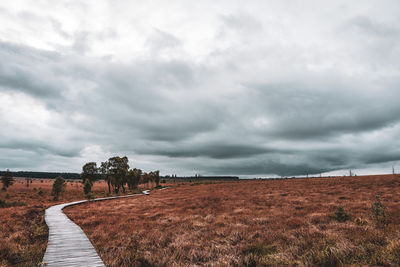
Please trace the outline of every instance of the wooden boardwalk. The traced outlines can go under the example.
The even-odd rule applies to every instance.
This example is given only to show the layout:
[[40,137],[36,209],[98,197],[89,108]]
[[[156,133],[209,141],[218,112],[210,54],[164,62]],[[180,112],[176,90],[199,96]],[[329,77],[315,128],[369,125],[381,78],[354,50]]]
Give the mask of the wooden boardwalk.
[[[65,207],[88,202],[87,200],[82,200],[53,206],[47,209],[45,213],[45,221],[49,228],[49,234],[48,245],[43,260],[43,266],[52,266],[56,267],[71,266],[105,266],[98,254],[82,229],[68,218],[62,211]],[[141,194],[135,194],[131,195],[103,198],[96,199],[92,201],[98,201],[136,196]]]

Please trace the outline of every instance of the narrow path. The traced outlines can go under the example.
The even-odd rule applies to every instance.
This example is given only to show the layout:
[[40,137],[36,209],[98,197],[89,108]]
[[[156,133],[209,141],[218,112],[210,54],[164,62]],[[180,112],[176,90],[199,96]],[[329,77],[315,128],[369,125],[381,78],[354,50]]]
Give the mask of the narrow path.
[[[88,200],[82,200],[53,206],[45,210],[45,221],[49,228],[49,236],[47,248],[43,260],[43,266],[52,266],[56,267],[71,266],[105,266],[98,254],[82,229],[67,217],[62,210],[66,207],[83,203],[88,202]],[[115,197],[99,198],[91,201],[98,201],[136,196],[141,195],[142,194],[132,194],[134,195],[119,196]]]

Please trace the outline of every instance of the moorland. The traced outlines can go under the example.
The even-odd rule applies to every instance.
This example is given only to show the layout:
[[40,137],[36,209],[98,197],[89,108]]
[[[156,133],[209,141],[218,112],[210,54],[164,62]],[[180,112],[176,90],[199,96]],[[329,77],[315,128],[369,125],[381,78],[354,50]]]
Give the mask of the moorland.
[[314,266],[339,266],[343,265],[370,266],[400,266],[400,191],[400,177],[395,175],[298,179],[237,181],[220,183],[194,183],[156,191],[147,197],[115,200],[111,202],[90,203],[67,208],[65,211],[87,234],[101,257],[107,266]]
[[[210,181],[183,182],[179,181],[167,181],[166,189],[152,191],[150,195],[137,198],[92,202],[68,208],[64,210],[86,233],[107,266],[277,266],[281,265],[302,266],[333,266],[348,265],[393,266],[400,265],[400,191],[400,175],[376,175],[371,176],[268,180]],[[67,181],[65,190],[56,201],[51,194],[53,180],[43,179],[18,179],[5,191],[0,191],[0,266],[37,266],[41,263],[47,244],[48,230],[44,220],[44,212],[47,207],[60,203],[84,199],[82,182],[77,180]],[[109,195],[106,181],[93,183],[93,197],[103,197]]]

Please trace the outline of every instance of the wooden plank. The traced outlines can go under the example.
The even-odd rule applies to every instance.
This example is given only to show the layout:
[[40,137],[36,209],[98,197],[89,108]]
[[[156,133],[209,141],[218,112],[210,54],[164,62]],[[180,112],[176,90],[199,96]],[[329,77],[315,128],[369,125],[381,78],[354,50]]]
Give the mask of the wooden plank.
[[[45,213],[45,221],[49,228],[49,236],[47,248],[43,260],[43,266],[52,266],[56,267],[71,266],[105,266],[98,254],[82,229],[67,217],[62,210],[66,207],[88,202],[88,200],[82,200],[53,206],[47,209]],[[99,198],[91,201],[100,201],[121,198],[136,196],[141,194],[129,195],[103,198]]]

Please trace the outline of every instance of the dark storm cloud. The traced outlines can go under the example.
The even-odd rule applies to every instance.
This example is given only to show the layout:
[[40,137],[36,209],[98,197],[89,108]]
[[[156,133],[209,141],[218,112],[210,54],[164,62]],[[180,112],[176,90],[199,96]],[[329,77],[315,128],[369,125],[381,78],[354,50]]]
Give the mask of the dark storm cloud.
[[80,150],[72,147],[59,147],[55,144],[45,143],[42,141],[37,141],[31,140],[30,142],[26,141],[19,141],[5,140],[0,141],[0,149],[10,149],[33,152],[39,154],[48,154],[48,153],[59,156],[66,157],[75,157],[79,155]]
[[42,51],[19,45],[12,44],[5,42],[0,42],[0,56],[2,60],[0,62],[0,90],[5,90],[20,91],[32,95],[40,97],[59,97],[61,91],[65,85],[62,81],[54,77],[52,69],[48,69],[46,65],[40,65],[50,62],[52,63],[58,59],[57,54]]
[[[92,141],[104,143],[111,151],[117,152],[127,148],[141,155],[165,156],[169,158],[201,158],[218,160],[209,166],[199,163],[196,168],[203,167],[207,172],[252,175],[267,173],[285,176],[318,173],[353,166],[351,159],[361,164],[397,160],[396,154],[374,157],[372,151],[361,151],[346,157],[346,149],[301,150],[290,146],[274,148],[264,148],[263,142],[277,142],[286,139],[296,142],[302,139],[311,147],[316,140],[330,141],[344,134],[354,134],[366,132],[395,124],[398,120],[399,109],[395,100],[396,92],[386,88],[384,94],[377,94],[371,91],[365,92],[346,87],[350,83],[338,82],[309,83],[305,81],[277,84],[247,84],[245,93],[229,102],[193,99],[191,94],[198,94],[194,89],[202,84],[200,67],[187,62],[169,61],[145,61],[128,64],[116,64],[105,61],[83,61],[79,58],[66,61],[53,54],[46,54],[41,51],[8,44],[2,47],[14,63],[21,59],[32,61],[27,65],[20,64],[21,72],[14,72],[15,80],[21,83],[22,92],[35,96],[49,107],[58,106],[57,112],[69,120],[71,131],[86,130]],[[65,149],[63,144],[57,145],[40,141],[35,143],[21,140],[5,142],[1,148],[31,151],[37,154],[49,154],[70,157],[77,157],[82,149]],[[43,72],[31,72],[31,77],[25,86],[23,72],[41,61]],[[44,93],[33,90],[32,85],[42,80],[42,73],[52,73],[57,75],[43,82]],[[269,121],[266,127],[255,127],[248,124],[256,116],[267,116]],[[74,86],[89,85],[89,87],[80,89],[73,102],[68,102],[68,95],[74,92]],[[83,121],[74,121],[68,114],[75,111],[86,117]],[[63,77],[75,77],[74,82],[67,85]],[[235,133],[224,141],[223,136],[230,132]],[[239,162],[233,165],[228,159],[234,159]],[[59,81],[58,86],[53,88],[53,81]],[[20,91],[19,87],[7,86],[12,89]],[[247,142],[243,143],[242,136],[246,138]],[[80,142],[88,142],[82,137]],[[361,156],[360,152],[371,156]],[[313,81],[322,79],[316,76]]]
[[[41,159],[34,154],[34,153],[23,151],[12,149],[0,149],[0,165],[3,166],[2,169],[16,169],[16,168],[20,169],[33,168],[41,163]],[[30,159],[28,160],[21,161],[21,157],[22,158]]]
[[332,137],[345,133],[354,133],[368,131],[393,125],[399,121],[400,107],[395,99],[399,93],[393,88],[383,88],[376,92],[369,90],[360,90],[351,88],[347,88],[347,84],[334,83],[328,82],[324,84],[314,85],[303,84],[299,83],[285,84],[256,85],[254,95],[249,100],[259,106],[263,113],[272,114],[272,127],[268,127],[265,131],[271,134],[292,139],[306,139]]
[[170,157],[174,158],[199,157],[205,157],[217,159],[244,158],[245,157],[252,156],[274,152],[277,150],[254,146],[235,144],[215,144],[209,143],[198,146],[200,145],[195,146],[191,145],[182,145],[176,144],[176,146],[165,149],[160,149],[159,147],[153,150],[145,151],[138,151],[144,154],[161,155]]
[[311,166],[306,163],[302,164],[284,163],[272,161],[259,162],[242,162],[234,164],[229,163],[225,165],[221,166],[214,166],[210,168],[214,173],[222,174],[252,175],[256,176],[264,174],[275,174],[281,176],[291,176],[298,175],[317,174],[333,170],[325,167],[321,167]]

